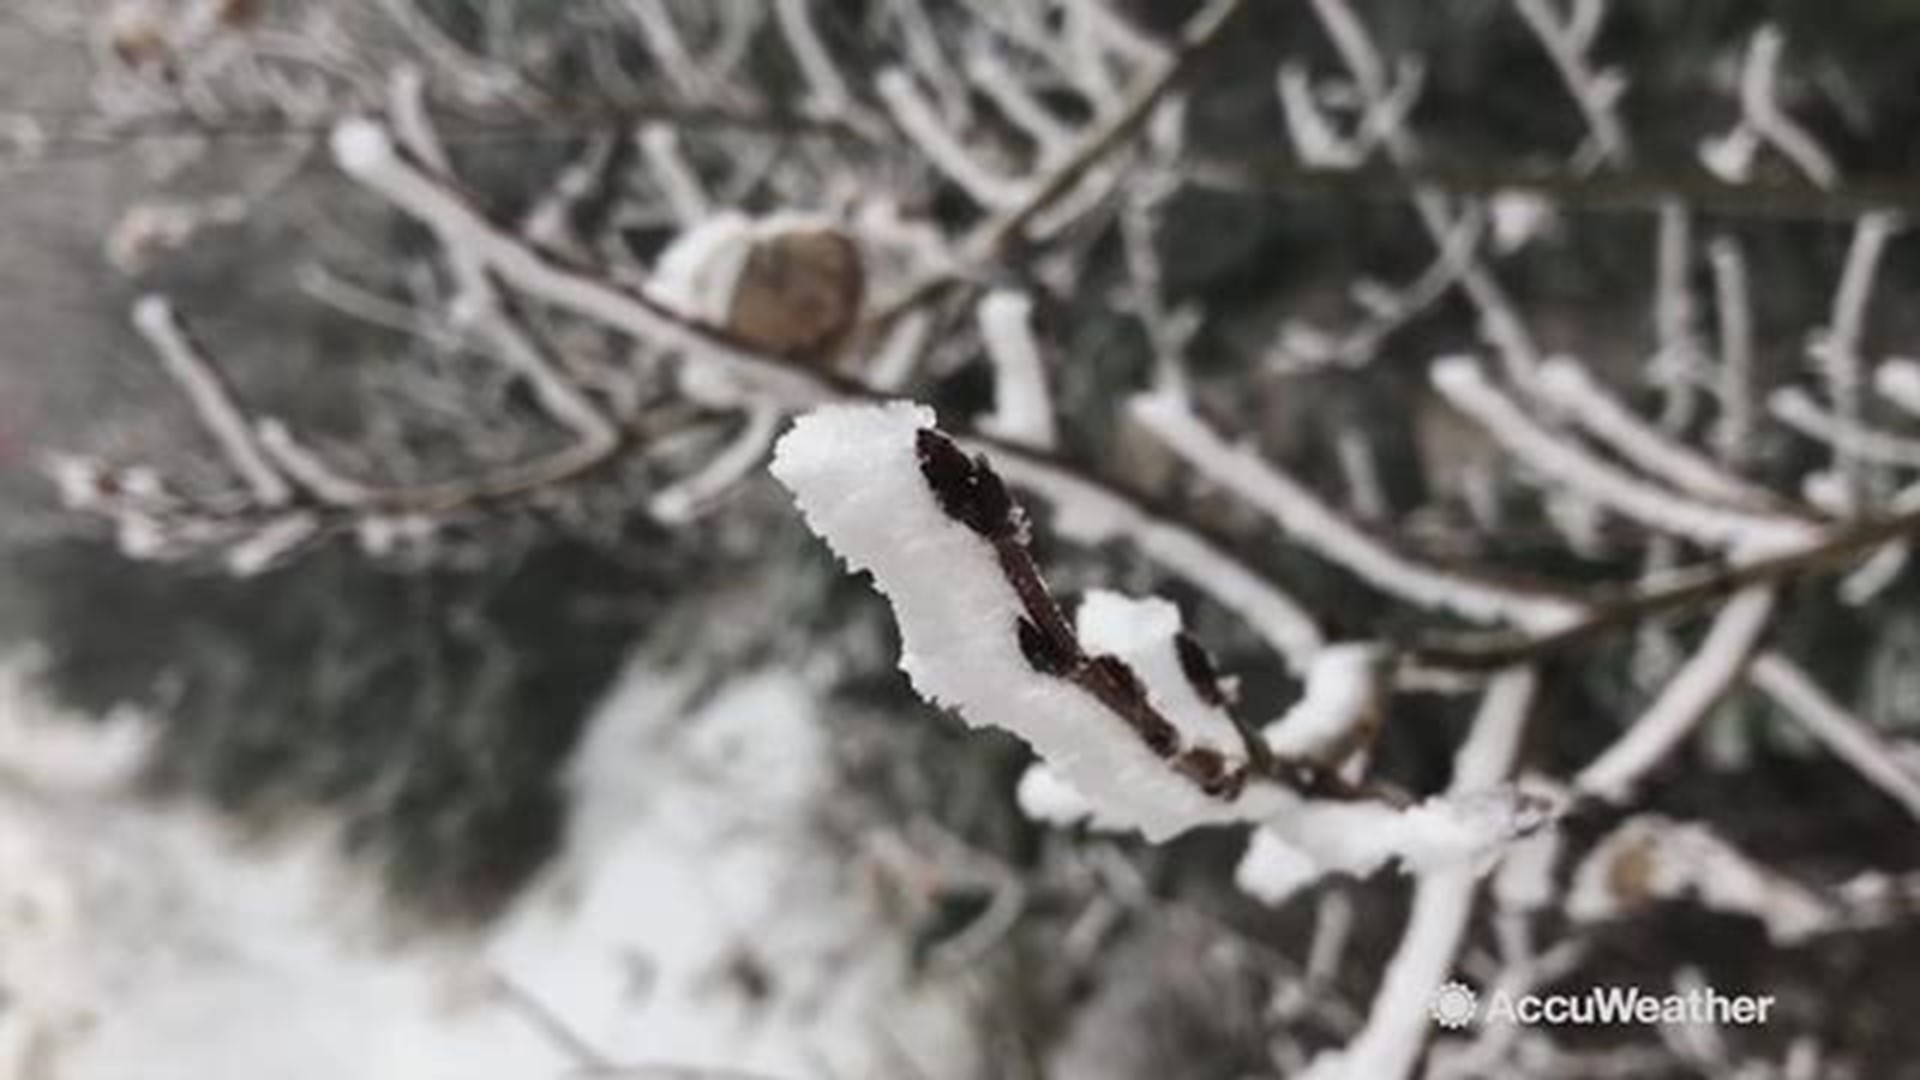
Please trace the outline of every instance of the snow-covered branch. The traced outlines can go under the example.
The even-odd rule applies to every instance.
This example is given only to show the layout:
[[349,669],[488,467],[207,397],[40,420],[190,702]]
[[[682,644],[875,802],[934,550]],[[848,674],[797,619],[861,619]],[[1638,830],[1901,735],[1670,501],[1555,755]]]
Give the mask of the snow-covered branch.
[[[1790,115],[1780,103],[1780,64],[1786,45],[1785,35],[1777,25],[1767,24],[1756,31],[1750,40],[1741,71],[1739,94],[1743,124],[1752,135],[1776,150],[1820,188],[1831,188],[1839,181],[1839,170],[1830,154],[1811,133]],[[1735,173],[1744,178],[1744,167]]]
[[1713,279],[1719,348],[1719,365],[1715,382],[1720,412],[1711,438],[1719,460],[1738,467],[1752,455],[1755,429],[1754,346],[1754,324],[1745,255],[1739,243],[1731,237],[1719,237],[1708,244],[1708,257]]
[[1480,243],[1486,226],[1480,215],[1463,213],[1429,264],[1408,283],[1392,286],[1371,280],[1356,281],[1350,292],[1365,314],[1354,326],[1330,333],[1302,320],[1289,320],[1282,327],[1270,356],[1276,368],[1287,373],[1327,366],[1358,367],[1371,363],[1394,333],[1440,301],[1462,278]]
[[1756,586],[1734,596],[1715,618],[1700,645],[1626,731],[1575,776],[1574,787],[1611,799],[1627,798],[1642,778],[1659,765],[1709,714],[1739,682],[1769,626],[1775,610],[1775,592]]
[[714,73],[697,58],[681,31],[667,0],[620,0],[638,30],[640,38],[655,64],[679,94],[692,101],[708,100],[718,92]]
[[1693,215],[1684,204],[1672,200],[1660,206],[1655,256],[1654,307],[1656,350],[1647,365],[1648,379],[1661,390],[1660,426],[1669,431],[1685,430],[1696,412],[1700,386],[1706,382],[1706,358],[1696,325],[1696,297],[1692,286],[1693,266]]
[[1832,448],[1836,455],[1855,465],[1874,464],[1912,470],[1920,467],[1920,439],[1870,427],[1856,419],[1850,420],[1837,411],[1828,411],[1804,388],[1788,386],[1769,394],[1767,402],[1771,414],[1782,423],[1809,438]]
[[256,424],[256,433],[261,448],[283,472],[317,501],[325,505],[340,507],[366,506],[377,499],[376,490],[339,471],[316,450],[299,439],[285,422],[277,418],[265,417]]
[[1605,17],[1605,2],[1593,3],[1577,0],[1565,17],[1555,11],[1553,0],[1515,0],[1515,7],[1550,56],[1586,121],[1595,157],[1608,164],[1623,165],[1631,159],[1630,143],[1616,106],[1626,87],[1623,76],[1616,71],[1594,68],[1588,54],[1600,21]]
[[1433,383],[1448,401],[1482,426],[1498,442],[1540,476],[1566,486],[1658,532],[1686,537],[1715,547],[1750,550],[1790,546],[1812,539],[1810,527],[1791,519],[1709,504],[1625,471],[1596,456],[1572,440],[1549,429],[1486,378],[1472,359],[1456,357],[1439,360],[1433,370]]
[[1913,417],[1920,417],[1920,360],[1904,358],[1887,359],[1874,373],[1874,387],[1882,397],[1899,409]]
[[1764,488],[1738,478],[1691,447],[1667,437],[1593,380],[1584,365],[1570,358],[1555,357],[1544,366],[1536,387],[1542,397],[1557,406],[1568,421],[1574,423],[1650,476],[1658,476],[1694,496],[1749,511],[1778,511],[1780,501]]
[[[441,219],[427,219],[448,258],[455,283],[452,323],[468,331],[509,370],[525,381],[537,401],[552,417],[572,431],[586,451],[610,453],[620,439],[614,424],[600,409],[546,354],[520,323],[487,274],[485,261],[468,243],[469,234]],[[407,118],[400,129],[407,137],[409,150],[425,161],[437,161],[445,168],[445,152],[426,112],[423,80],[405,68],[395,77],[391,93],[394,115]],[[523,232],[538,245],[542,234],[536,209]]]
[[763,465],[783,417],[782,411],[767,405],[754,405],[747,408],[738,431],[700,468],[652,494],[648,508],[658,520],[668,524],[684,524],[709,511],[726,493]]
[[1203,592],[1222,607],[1237,614],[1297,671],[1303,671],[1323,640],[1314,616],[1296,599],[1202,531],[1150,509],[1112,487],[1009,445],[995,445],[996,464],[1011,483],[1043,498],[1056,508],[1055,527],[1066,537],[1087,544],[1123,540]]
[[344,171],[442,235],[450,237],[508,284],[533,298],[644,339],[680,349],[780,401],[805,403],[835,396],[830,385],[732,341],[724,332],[682,315],[656,299],[547,257],[483,216],[455,189],[423,169],[397,148],[387,131],[375,121],[355,118],[337,127],[333,140],[334,154]]
[[[1472,914],[1480,876],[1478,867],[1459,866],[1422,875],[1416,886],[1411,911],[1399,946],[1389,962],[1362,1032],[1343,1048],[1317,1057],[1307,1075],[1312,1080],[1400,1080],[1412,1074],[1432,1027],[1428,1007],[1436,991],[1453,969]],[[1514,767],[1525,725],[1537,694],[1540,679],[1534,670],[1523,668],[1501,673],[1488,688],[1468,736],[1455,756],[1452,791],[1464,791],[1500,781]]]
[[1765,652],[1754,660],[1751,673],[1754,684],[1804,727],[1813,738],[1914,815],[1920,819],[1920,771],[1910,759],[1896,752],[1884,735],[1836,701],[1799,666],[1778,652]]
[[1069,155],[1076,140],[1074,130],[1049,107],[998,47],[983,43],[968,55],[966,63],[970,81],[989,99],[1004,118],[1034,144],[1037,161],[1043,169]]
[[1052,449],[1056,440],[1055,421],[1045,362],[1032,326],[1033,306],[1029,295],[1004,290],[988,293],[977,309],[981,338],[994,372],[995,411],[981,426],[989,434],[1042,449]]
[[827,48],[814,21],[810,0],[776,0],[773,6],[777,24],[807,83],[813,106],[824,115],[851,116],[855,110],[855,103],[846,78]]
[[1901,227],[1900,218],[1889,212],[1864,213],[1856,222],[1843,269],[1833,296],[1829,322],[1809,348],[1835,412],[1834,470],[1843,484],[1849,509],[1857,507],[1865,496],[1861,457],[1868,452],[1860,437],[1865,421],[1866,362],[1861,353],[1868,305],[1874,291],[1886,246]]
[[[1393,107],[1396,91],[1389,67],[1366,26],[1348,0],[1312,0],[1315,14],[1351,75],[1364,106],[1378,123],[1379,145],[1396,168],[1409,173],[1418,169],[1423,154],[1421,144],[1400,110]],[[1541,358],[1541,349],[1506,289],[1478,254],[1470,251],[1460,264],[1458,285],[1479,313],[1483,335],[1494,345],[1510,376],[1522,383],[1530,379]],[[1461,211],[1439,190],[1416,184],[1409,189],[1409,200],[1437,252],[1444,255],[1461,224]]]
[[809,525],[855,567],[870,570],[895,607],[903,638],[901,665],[923,696],[958,706],[964,719],[1013,725],[1103,814],[1162,838],[1208,820],[1233,820],[1247,787],[1248,755],[1192,739],[1154,705],[1134,668],[1110,654],[1089,655],[1026,555],[1026,518],[983,458],[971,458],[932,427],[932,413],[912,405],[834,407],[802,417],[778,445],[773,474],[792,490]]
[[1296,542],[1385,593],[1422,608],[1445,611],[1473,621],[1499,622],[1545,630],[1564,623],[1574,615],[1576,606],[1559,597],[1421,563],[1401,553],[1346,520],[1307,487],[1245,449],[1231,447],[1201,421],[1184,402],[1161,395],[1138,398],[1131,409],[1140,422],[1203,477],[1246,500]]
[[677,128],[663,123],[649,123],[640,129],[637,140],[651,177],[670,211],[683,227],[691,227],[710,216],[711,210],[708,194],[697,173],[685,157]]
[[1022,205],[1029,195],[1026,183],[994,163],[984,161],[949,126],[933,102],[919,87],[910,72],[895,67],[881,73],[874,83],[875,90],[899,130],[911,140],[924,159],[981,206],[1005,211]]
[[1348,134],[1338,130],[1339,125],[1322,104],[1311,72],[1303,62],[1285,61],[1279,66],[1276,85],[1285,129],[1295,153],[1311,169],[1355,169],[1364,164],[1382,138],[1400,126],[1417,101],[1422,83],[1418,66],[1404,64],[1386,96],[1367,105]]
[[278,507],[290,502],[295,491],[262,447],[253,425],[237,403],[226,380],[184,328],[165,298],[147,295],[134,305],[133,325],[149,343],[167,375],[180,387],[203,427],[215,439],[230,466],[246,484],[252,498],[264,507]]
[[954,290],[971,287],[971,276],[998,263],[1010,248],[1026,240],[1049,240],[1100,202],[1118,177],[1109,160],[1133,144],[1248,0],[1209,0],[1182,27],[1175,48],[1155,51],[1129,87],[1110,100],[1097,97],[1092,103],[1096,118],[1082,129],[1072,145],[1018,182],[1018,192],[996,172],[988,172],[949,131],[929,100],[918,94],[911,75],[897,68],[882,73],[877,89],[894,110],[896,120],[939,168],[984,206],[995,209],[954,243],[954,263],[914,283],[899,299],[873,316],[873,323],[884,327]]
[[1842,911],[1809,888],[1762,865],[1702,825],[1682,823],[1655,813],[1629,818],[1608,835],[1578,866],[1566,902],[1568,915],[1579,921],[1615,920],[1657,900],[1692,900],[1712,910],[1750,916],[1760,920],[1771,938],[1786,944],[1845,927]]
[[[1161,839],[1206,823],[1258,822],[1329,870],[1365,872],[1396,856],[1411,866],[1437,865],[1483,853],[1541,822],[1542,806],[1509,792],[1483,791],[1499,778],[1487,777],[1469,793],[1403,807],[1311,758],[1278,754],[1259,735],[1211,715],[1226,699],[1194,645],[1166,638],[1165,608],[1104,600],[1081,629],[1072,625],[1045,585],[1027,548],[1027,521],[985,457],[971,457],[932,426],[932,413],[915,405],[832,406],[803,416],[777,446],[773,474],[793,492],[807,522],[855,569],[869,571],[894,608],[902,639],[901,666],[923,697],[953,707],[968,723],[1006,726],[1030,744],[1053,773],[1083,799],[1096,820]],[[1338,725],[1318,717],[1281,723],[1309,745]],[[1365,701],[1323,689],[1304,706],[1319,712],[1330,700]],[[1342,661],[1343,680],[1368,669]],[[1232,729],[1240,745],[1221,745]]]

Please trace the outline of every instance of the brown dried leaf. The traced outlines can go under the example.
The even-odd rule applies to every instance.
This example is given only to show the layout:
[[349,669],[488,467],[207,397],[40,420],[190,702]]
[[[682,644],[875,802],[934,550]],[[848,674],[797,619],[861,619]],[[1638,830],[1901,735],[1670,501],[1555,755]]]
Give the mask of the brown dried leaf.
[[726,329],[753,347],[791,357],[827,361],[858,324],[865,292],[865,273],[859,248],[847,235],[833,229],[795,229],[761,240],[753,246],[732,295]]

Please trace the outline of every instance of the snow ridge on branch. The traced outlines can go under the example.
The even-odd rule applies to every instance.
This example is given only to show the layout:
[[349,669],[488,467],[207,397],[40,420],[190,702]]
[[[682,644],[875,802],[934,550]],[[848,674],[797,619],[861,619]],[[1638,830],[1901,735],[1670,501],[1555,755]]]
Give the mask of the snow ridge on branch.
[[[1475,859],[1546,820],[1541,802],[1499,787],[1405,806],[1379,788],[1351,781],[1317,757],[1281,755],[1250,730],[1197,719],[1225,706],[1226,690],[1205,654],[1151,603],[1101,599],[1076,630],[1047,588],[1028,549],[1029,522],[984,457],[970,456],[937,430],[924,406],[893,404],[826,407],[801,417],[777,445],[772,472],[794,494],[807,523],[855,569],[869,571],[894,608],[902,639],[901,667],[924,698],[953,707],[969,724],[1001,726],[1028,741],[1058,780],[1082,799],[1097,823],[1139,830],[1156,842],[1199,825],[1258,821],[1327,871],[1369,872],[1391,858],[1416,869]],[[1352,701],[1354,716],[1282,722],[1304,748],[1322,749],[1342,727],[1369,722],[1372,694],[1335,692],[1323,684],[1336,669],[1344,679],[1373,677],[1363,653],[1334,649],[1320,686],[1303,704],[1318,710]],[[1240,746],[1218,746],[1229,729],[1238,734]],[[1095,651],[1093,640],[1126,652]],[[1164,646],[1166,662],[1145,659]]]

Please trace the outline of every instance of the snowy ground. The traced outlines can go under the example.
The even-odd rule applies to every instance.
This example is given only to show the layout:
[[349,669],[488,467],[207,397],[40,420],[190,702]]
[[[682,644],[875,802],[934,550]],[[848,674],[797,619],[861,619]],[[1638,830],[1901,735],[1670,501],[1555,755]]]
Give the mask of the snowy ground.
[[[689,1067],[738,1070],[756,1076],[944,1076],[963,1072],[964,1015],[958,999],[908,985],[889,935],[874,933],[870,904],[808,831],[806,808],[826,790],[819,731],[803,688],[778,674],[752,678],[693,711],[675,680],[635,669],[602,706],[574,763],[575,809],[568,853],[496,928],[476,941],[392,945],[372,890],[342,864],[319,829],[270,845],[242,845],[211,817],[186,808],[156,809],[130,796],[126,784],[143,754],[139,718],[88,727],[55,715],[23,688],[21,665],[0,671],[0,1080],[340,1080],[480,1080],[599,1075],[672,1076]],[[541,1027],[540,1012],[559,1018],[584,1047]]]

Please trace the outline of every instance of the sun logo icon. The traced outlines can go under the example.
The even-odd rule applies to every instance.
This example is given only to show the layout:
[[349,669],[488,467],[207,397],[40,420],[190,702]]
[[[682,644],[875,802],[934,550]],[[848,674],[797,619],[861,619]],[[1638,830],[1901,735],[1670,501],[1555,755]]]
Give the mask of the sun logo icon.
[[1436,989],[1430,1004],[1430,1014],[1434,1022],[1444,1029],[1454,1030],[1464,1028],[1472,1022],[1477,1011],[1477,995],[1473,989],[1460,981],[1448,981]]

